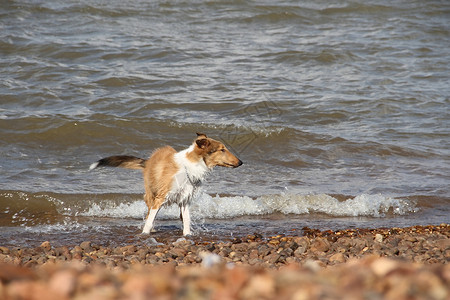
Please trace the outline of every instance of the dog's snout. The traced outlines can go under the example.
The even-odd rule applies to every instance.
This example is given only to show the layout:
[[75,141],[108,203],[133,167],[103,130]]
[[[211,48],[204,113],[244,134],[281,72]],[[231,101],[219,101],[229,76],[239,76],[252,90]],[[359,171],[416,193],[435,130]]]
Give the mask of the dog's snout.
[[238,163],[236,167],[238,167],[242,165],[244,163],[239,159]]

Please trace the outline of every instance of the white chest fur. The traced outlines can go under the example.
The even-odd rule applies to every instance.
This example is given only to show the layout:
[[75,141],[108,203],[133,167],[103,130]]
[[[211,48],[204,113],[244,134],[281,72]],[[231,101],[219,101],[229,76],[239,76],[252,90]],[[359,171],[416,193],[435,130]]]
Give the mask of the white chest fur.
[[191,202],[207,174],[209,170],[202,158],[196,162],[192,161],[187,158],[187,154],[193,150],[194,144],[190,147],[175,154],[174,158],[179,168],[178,172],[174,176],[170,192],[166,195],[167,204],[176,203],[181,206],[187,205]]

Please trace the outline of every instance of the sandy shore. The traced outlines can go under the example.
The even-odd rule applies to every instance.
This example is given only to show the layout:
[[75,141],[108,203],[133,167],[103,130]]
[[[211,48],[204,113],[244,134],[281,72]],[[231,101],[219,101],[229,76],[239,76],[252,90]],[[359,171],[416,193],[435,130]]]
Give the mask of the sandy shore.
[[417,226],[405,228],[370,229],[356,229],[336,231],[322,231],[304,228],[304,236],[281,236],[263,237],[255,234],[229,241],[200,241],[182,239],[151,244],[148,239],[141,243],[119,247],[108,247],[95,245],[88,241],[75,246],[54,247],[47,241],[37,248],[0,247],[0,299],[174,299],[382,299],[450,299],[450,225],[442,224],[438,226]]

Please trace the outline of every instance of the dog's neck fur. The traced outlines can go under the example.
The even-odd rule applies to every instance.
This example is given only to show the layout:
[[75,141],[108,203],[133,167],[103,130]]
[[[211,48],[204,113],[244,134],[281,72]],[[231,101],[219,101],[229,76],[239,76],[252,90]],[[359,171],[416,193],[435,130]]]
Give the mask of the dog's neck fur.
[[200,181],[201,183],[211,169],[207,166],[203,159],[203,157],[195,153],[194,150],[196,146],[194,142],[190,147],[175,154],[175,159],[177,163],[180,167],[180,172],[183,168],[191,183]]

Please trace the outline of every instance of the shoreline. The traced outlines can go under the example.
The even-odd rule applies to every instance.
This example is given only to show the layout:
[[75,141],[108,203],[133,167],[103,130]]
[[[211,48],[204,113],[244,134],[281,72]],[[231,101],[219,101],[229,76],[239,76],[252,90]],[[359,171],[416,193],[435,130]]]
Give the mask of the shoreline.
[[[7,298],[40,299],[26,291],[40,289],[64,299],[90,297],[96,293],[105,293],[97,296],[105,299],[128,298],[132,295],[145,297],[150,295],[175,297],[181,293],[193,293],[202,299],[212,297],[233,299],[246,298],[273,298],[282,294],[288,299],[298,294],[298,299],[318,299],[328,295],[343,295],[351,287],[357,298],[369,291],[382,298],[392,298],[391,293],[400,299],[407,298],[413,292],[423,298],[444,299],[450,296],[450,224],[398,228],[352,229],[334,231],[303,228],[303,236],[286,236],[282,235],[266,237],[254,234],[228,241],[208,241],[204,239],[198,241],[181,238],[175,241],[169,239],[149,244],[150,239],[118,247],[99,246],[87,241],[72,247],[54,247],[46,240],[37,248],[4,247],[0,243],[0,298]],[[98,289],[103,285],[109,286],[106,290]]]

